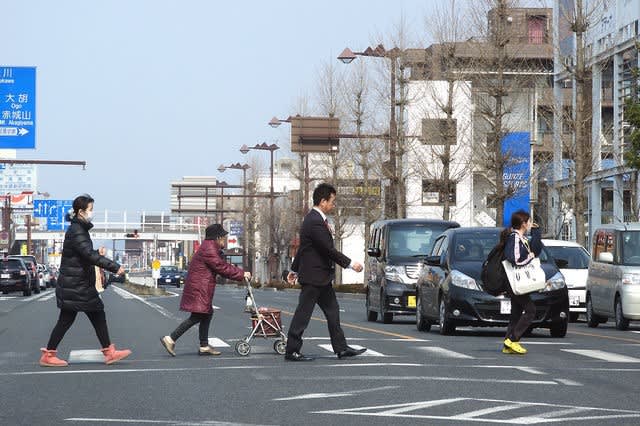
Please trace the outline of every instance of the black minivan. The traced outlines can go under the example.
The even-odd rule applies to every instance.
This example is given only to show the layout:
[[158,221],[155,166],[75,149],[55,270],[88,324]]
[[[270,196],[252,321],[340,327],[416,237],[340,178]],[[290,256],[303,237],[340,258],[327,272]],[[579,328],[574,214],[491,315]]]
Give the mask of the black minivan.
[[[489,253],[499,240],[501,228],[458,228],[446,231],[438,238],[418,277],[416,323],[418,330],[427,332],[433,324],[439,324],[440,334],[452,334],[458,326],[508,326],[511,310],[511,300],[503,295],[495,297],[485,292],[481,278],[482,265]],[[531,328],[548,328],[552,337],[564,337],[567,332],[569,312],[568,292],[565,281],[555,262],[545,247],[540,256],[541,266],[545,273],[547,286],[543,291],[531,293],[531,297],[536,307],[536,313]]]
[[370,239],[367,250],[368,258],[368,276],[365,281],[366,289],[366,299],[365,304],[367,321],[376,321],[379,313],[384,323],[392,323],[394,315],[415,315],[416,301],[416,283],[420,266],[424,258],[429,255],[437,237],[448,229],[461,226],[456,222],[433,219],[399,219],[378,221],[371,225]]

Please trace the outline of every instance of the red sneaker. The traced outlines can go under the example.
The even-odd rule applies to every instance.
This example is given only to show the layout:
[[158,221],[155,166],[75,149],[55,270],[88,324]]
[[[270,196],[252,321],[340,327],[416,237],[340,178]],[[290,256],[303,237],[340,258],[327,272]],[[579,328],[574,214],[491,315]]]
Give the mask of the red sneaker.
[[111,344],[109,347],[101,349],[105,357],[105,363],[109,365],[123,359],[127,357],[131,354],[131,351],[127,349],[121,350],[116,350],[114,344]]
[[56,357],[57,350],[48,350],[44,348],[41,348],[42,355],[40,359],[39,364],[44,367],[63,367],[68,366],[67,362]]

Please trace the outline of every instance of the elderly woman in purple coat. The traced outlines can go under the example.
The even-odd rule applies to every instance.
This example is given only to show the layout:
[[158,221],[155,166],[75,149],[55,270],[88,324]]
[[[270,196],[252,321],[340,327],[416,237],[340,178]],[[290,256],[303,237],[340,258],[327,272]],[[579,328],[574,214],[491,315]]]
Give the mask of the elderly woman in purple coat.
[[225,246],[227,233],[220,224],[213,224],[206,228],[205,239],[193,257],[190,265],[180,304],[180,309],[192,314],[170,334],[161,338],[161,343],[170,355],[175,356],[175,343],[177,339],[195,324],[199,324],[199,355],[220,355],[220,352],[208,345],[208,332],[213,313],[212,302],[216,284],[216,276],[220,275],[229,279],[239,281],[252,278],[250,272],[245,272],[240,268],[226,262],[223,258],[222,250]]

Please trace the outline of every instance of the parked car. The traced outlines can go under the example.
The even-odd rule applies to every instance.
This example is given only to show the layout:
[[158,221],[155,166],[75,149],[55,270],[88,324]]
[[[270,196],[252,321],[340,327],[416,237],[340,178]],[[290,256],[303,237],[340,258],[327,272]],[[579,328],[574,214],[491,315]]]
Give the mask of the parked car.
[[160,269],[160,276],[158,280],[158,285],[163,285],[170,284],[179,287],[185,283],[186,277],[186,271],[181,270],[174,266],[162,266]]
[[[484,291],[481,276],[482,265],[489,253],[499,240],[501,228],[458,228],[445,231],[436,241],[430,256],[426,258],[417,283],[417,298],[416,321],[417,328],[422,331],[429,331],[432,324],[439,324],[441,334],[452,334],[458,326],[508,326],[511,309],[511,301],[506,295],[492,296]],[[547,281],[547,288],[540,292],[532,293],[531,297],[536,306],[536,314],[531,328],[549,328],[552,337],[564,337],[567,331],[569,308],[568,293],[564,278],[545,249],[540,256],[541,265],[544,270]]]
[[46,265],[42,264],[37,264],[38,279],[39,285],[41,290],[45,290],[50,287],[49,281],[50,279],[49,273],[47,268]]
[[597,228],[592,237],[592,256],[586,286],[586,312],[588,327],[595,327],[613,317],[617,329],[624,330],[628,328],[630,320],[640,320],[640,223],[607,225]]
[[37,294],[40,293],[40,287],[38,279],[37,262],[35,256],[31,255],[10,255],[9,258],[21,259],[25,264],[30,275],[31,283],[32,288],[33,292]]
[[584,247],[577,243],[569,241],[559,240],[543,239],[542,241],[549,254],[553,257],[565,280],[569,292],[570,322],[576,322],[580,314],[586,312],[586,286],[590,257],[589,253]]
[[457,222],[426,219],[399,219],[379,221],[372,224],[367,252],[368,256],[368,275],[365,281],[366,287],[365,309],[368,321],[376,321],[380,314],[384,323],[391,323],[395,315],[414,315],[416,307],[416,295],[415,288],[419,268],[423,259],[430,253],[435,240],[441,233],[450,228],[460,227]]
[[0,259],[0,288],[3,294],[7,294],[13,291],[22,291],[24,296],[31,296],[33,288],[32,287],[31,276],[26,265],[20,258],[4,258]]
[[107,283],[125,283],[127,279],[127,272],[124,273],[126,274],[118,275],[109,271],[105,271]]

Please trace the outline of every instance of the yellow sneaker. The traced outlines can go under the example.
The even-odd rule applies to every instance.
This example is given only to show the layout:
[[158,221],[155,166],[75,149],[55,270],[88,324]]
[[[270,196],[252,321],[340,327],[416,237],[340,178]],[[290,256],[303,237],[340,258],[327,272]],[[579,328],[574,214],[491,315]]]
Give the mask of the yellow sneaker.
[[504,346],[507,348],[511,349],[514,353],[519,354],[526,354],[527,350],[518,343],[520,342],[514,342],[507,338],[507,339],[504,340]]
[[515,352],[511,349],[505,346],[502,349],[502,353],[505,354],[515,354]]

